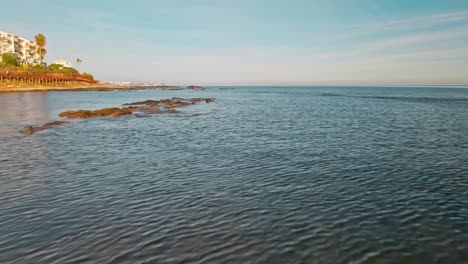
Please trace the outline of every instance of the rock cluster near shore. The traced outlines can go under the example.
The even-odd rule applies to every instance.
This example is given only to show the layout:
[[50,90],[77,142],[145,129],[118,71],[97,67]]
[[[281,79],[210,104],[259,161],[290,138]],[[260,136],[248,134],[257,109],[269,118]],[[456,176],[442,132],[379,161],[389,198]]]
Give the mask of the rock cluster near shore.
[[129,115],[133,113],[131,109],[123,108],[102,108],[104,109],[94,110],[68,110],[63,112],[58,115],[61,117],[65,117],[70,119],[74,119],[93,118],[98,117],[113,116],[115,117],[120,116]]
[[36,132],[42,131],[42,130],[60,125],[70,123],[66,121],[53,121],[55,122],[50,122],[45,124],[41,126],[29,126],[20,131],[20,133],[25,134],[32,134]]
[[146,105],[152,107],[162,106],[166,108],[173,108],[186,106],[191,105],[205,101],[207,103],[214,102],[214,100],[210,98],[201,98],[183,99],[175,97],[171,98],[173,99],[157,100],[149,100],[124,104],[125,105]]
[[[186,106],[194,105],[201,102],[210,103],[214,102],[214,99],[208,98],[198,98],[184,99],[175,97],[171,99],[159,100],[150,100],[128,103],[124,104],[125,107],[120,108],[116,107],[112,108],[106,108],[95,110],[68,110],[59,114],[60,117],[64,117],[72,120],[75,119],[80,119],[102,117],[108,117],[106,116],[114,117],[130,115],[134,114],[138,116],[145,115],[171,113],[178,113],[181,112],[175,109]],[[29,126],[19,132],[23,134],[31,134],[52,127],[68,123],[67,121],[57,121],[48,123],[41,126]]]

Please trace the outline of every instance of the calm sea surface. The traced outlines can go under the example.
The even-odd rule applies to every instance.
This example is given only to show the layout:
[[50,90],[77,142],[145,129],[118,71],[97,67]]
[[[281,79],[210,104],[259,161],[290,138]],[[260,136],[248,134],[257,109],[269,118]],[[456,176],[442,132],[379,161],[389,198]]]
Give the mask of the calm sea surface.
[[[306,263],[468,263],[468,89],[428,88],[238,87],[226,90],[213,87],[204,91],[153,91],[0,93],[0,263]],[[125,117],[80,120],[28,136],[20,135],[17,131],[27,125],[37,125],[56,120],[59,112],[69,109],[95,109],[140,100],[174,97],[214,97],[217,102],[181,108],[182,113],[141,118]]]

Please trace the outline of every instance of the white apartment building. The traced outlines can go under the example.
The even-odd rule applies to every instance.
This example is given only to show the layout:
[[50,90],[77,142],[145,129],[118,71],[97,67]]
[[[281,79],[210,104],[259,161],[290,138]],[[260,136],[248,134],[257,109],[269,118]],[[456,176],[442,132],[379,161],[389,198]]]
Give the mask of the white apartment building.
[[40,64],[41,62],[40,57],[37,46],[35,42],[18,36],[16,35],[0,31],[0,62],[1,60],[1,55],[6,53],[11,54],[17,59],[20,64],[24,64],[31,65]]

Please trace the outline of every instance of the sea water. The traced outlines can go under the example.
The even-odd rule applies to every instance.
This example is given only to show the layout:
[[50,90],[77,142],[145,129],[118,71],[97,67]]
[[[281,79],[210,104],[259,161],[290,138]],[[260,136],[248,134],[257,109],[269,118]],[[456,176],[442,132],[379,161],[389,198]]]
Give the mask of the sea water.
[[[468,259],[468,89],[456,88],[416,87],[211,87],[201,91],[163,91],[57,92],[0,93],[0,263],[335,263],[466,263]],[[27,136],[17,133],[25,126],[60,120],[57,114],[68,109],[97,109],[139,100],[171,98],[176,97],[214,97],[217,102],[180,108],[181,113],[158,115],[141,118],[130,116],[79,120]]]

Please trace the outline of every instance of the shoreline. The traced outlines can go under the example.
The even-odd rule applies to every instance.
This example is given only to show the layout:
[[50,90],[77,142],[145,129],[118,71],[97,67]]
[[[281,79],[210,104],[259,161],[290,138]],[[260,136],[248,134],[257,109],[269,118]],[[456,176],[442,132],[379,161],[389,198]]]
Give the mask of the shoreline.
[[116,86],[105,84],[91,84],[90,85],[82,84],[66,86],[37,86],[31,87],[23,86],[11,86],[13,87],[0,86],[0,92],[37,92],[60,91],[121,91],[144,90],[183,90],[183,88],[176,86]]
[[79,86],[75,87],[16,87],[0,88],[0,93],[3,92],[38,92],[59,91],[103,91],[126,90],[137,90],[137,89],[129,87],[119,87],[99,86]]

